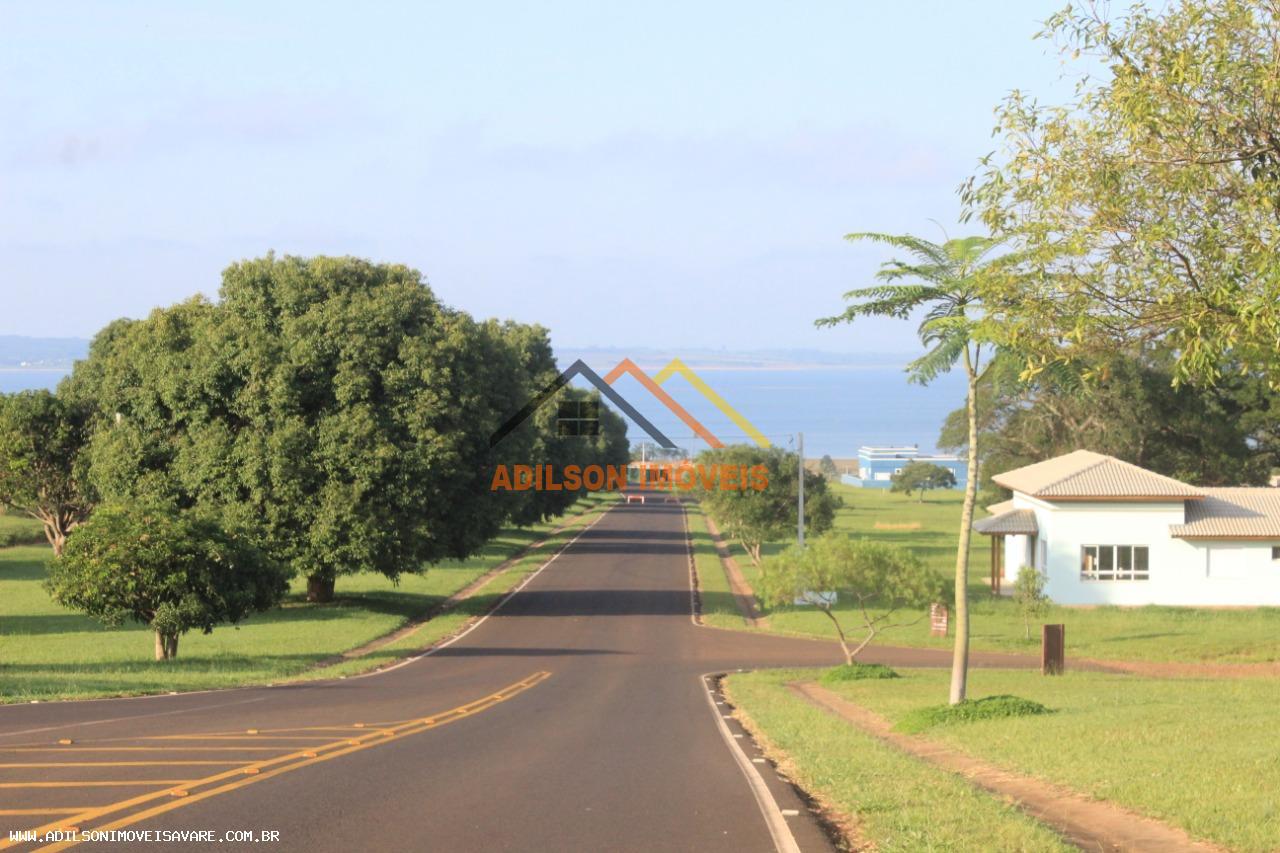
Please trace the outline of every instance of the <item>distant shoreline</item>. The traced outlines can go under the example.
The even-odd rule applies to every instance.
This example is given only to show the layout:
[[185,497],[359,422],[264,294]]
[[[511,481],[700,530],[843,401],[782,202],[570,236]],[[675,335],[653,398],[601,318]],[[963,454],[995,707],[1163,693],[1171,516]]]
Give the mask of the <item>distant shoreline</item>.
[[[695,371],[710,372],[725,372],[729,371],[742,372],[790,372],[814,370],[866,371],[892,369],[905,369],[907,365],[887,364],[827,364],[805,363],[765,365],[700,364],[696,362],[686,361],[686,366]],[[647,372],[661,370],[667,363],[645,363],[637,360],[637,365]]]

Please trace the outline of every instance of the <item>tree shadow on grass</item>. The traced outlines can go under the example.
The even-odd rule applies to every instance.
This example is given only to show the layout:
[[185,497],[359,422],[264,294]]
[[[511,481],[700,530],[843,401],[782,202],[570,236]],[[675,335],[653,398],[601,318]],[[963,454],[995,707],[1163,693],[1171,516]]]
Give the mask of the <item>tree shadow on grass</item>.
[[[47,577],[47,573],[44,560],[26,560],[6,559],[0,561],[0,582],[13,581],[42,581]],[[52,556],[51,550],[48,556]]]
[[413,617],[438,608],[448,599],[448,595],[388,591],[366,593],[338,594],[332,602],[321,604],[307,602],[303,595],[289,595],[281,607],[255,615],[244,621],[263,622],[321,621],[347,618],[354,613],[362,612],[405,617]]
[[92,618],[72,613],[62,613],[33,616],[17,615],[0,615],[0,636],[30,636],[55,634],[100,632],[119,629],[107,628]]
[[1154,632],[1123,635],[1111,635],[1098,638],[1099,642],[1110,643],[1130,641],[1192,636],[1196,632],[1186,631],[1166,631],[1162,632]]

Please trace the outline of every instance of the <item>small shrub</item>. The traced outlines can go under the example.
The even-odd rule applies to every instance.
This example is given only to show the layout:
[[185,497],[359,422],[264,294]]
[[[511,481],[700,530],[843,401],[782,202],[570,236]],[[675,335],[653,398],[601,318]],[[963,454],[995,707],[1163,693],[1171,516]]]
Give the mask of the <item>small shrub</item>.
[[935,726],[956,723],[964,723],[990,719],[996,719],[1052,713],[1051,709],[1033,701],[1005,694],[965,701],[955,705],[942,705],[928,707],[909,712],[895,726],[895,730],[906,733],[916,733]]
[[893,669],[881,664],[867,664],[855,662],[855,663],[837,666],[830,669],[823,673],[819,680],[824,684],[837,684],[843,682],[866,679],[891,679],[900,677]]
[[1047,574],[1031,566],[1024,565],[1019,569],[1013,589],[1013,599],[1023,617],[1024,623],[1024,640],[1031,641],[1031,622],[1035,619],[1043,617],[1048,611],[1051,601],[1044,591],[1047,581]]

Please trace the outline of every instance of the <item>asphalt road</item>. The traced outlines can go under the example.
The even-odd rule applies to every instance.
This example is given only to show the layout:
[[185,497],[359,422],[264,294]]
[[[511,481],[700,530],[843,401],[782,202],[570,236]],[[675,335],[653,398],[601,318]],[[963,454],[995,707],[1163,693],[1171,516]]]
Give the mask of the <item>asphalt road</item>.
[[[631,504],[610,510],[488,619],[450,646],[389,671],[343,680],[172,696],[2,707],[0,715],[0,848],[65,849],[63,845],[6,842],[9,829],[75,827],[81,832],[210,831],[214,840],[164,844],[143,841],[81,842],[79,850],[201,849],[282,851],[527,850],[761,851],[830,849],[824,833],[791,789],[777,777],[708,689],[704,675],[749,667],[838,663],[833,644],[702,628],[691,619],[688,549],[679,507]],[[935,650],[880,650],[880,660],[925,666],[946,661]],[[229,832],[278,833],[276,840],[223,840]]]

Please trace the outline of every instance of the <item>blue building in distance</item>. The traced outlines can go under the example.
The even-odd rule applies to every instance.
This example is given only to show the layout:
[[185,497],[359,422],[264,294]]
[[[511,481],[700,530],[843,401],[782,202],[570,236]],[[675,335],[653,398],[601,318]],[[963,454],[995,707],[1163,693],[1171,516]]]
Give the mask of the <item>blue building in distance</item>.
[[955,477],[957,489],[963,489],[967,478],[967,461],[953,455],[921,455],[918,446],[861,446],[858,452],[858,471],[842,474],[841,482],[848,485],[867,488],[891,488],[891,477],[911,461],[923,462],[950,469]]

